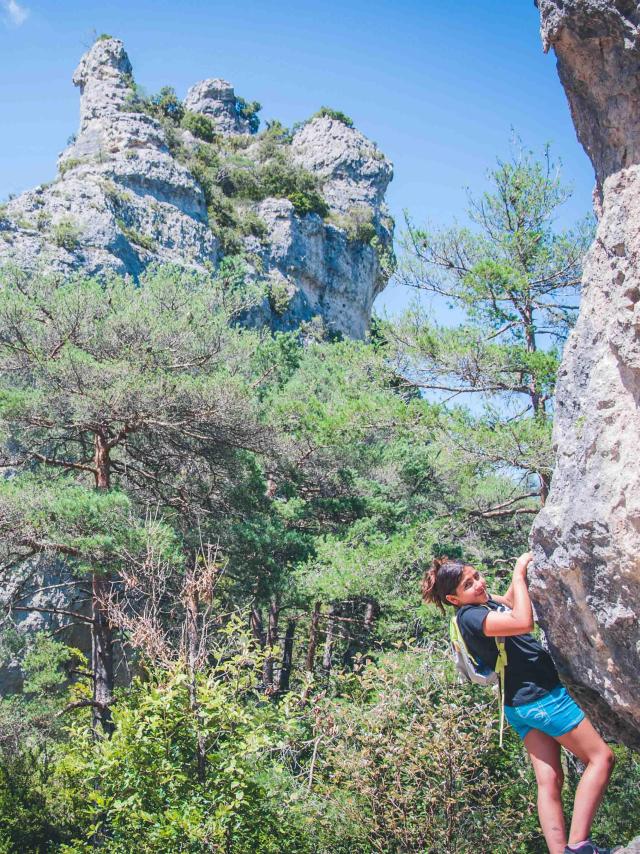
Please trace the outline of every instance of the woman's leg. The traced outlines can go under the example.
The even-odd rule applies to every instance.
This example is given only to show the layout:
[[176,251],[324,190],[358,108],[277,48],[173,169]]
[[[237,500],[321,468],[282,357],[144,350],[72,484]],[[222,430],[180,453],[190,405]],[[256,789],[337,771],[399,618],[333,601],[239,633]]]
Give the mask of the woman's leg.
[[554,738],[536,729],[531,729],[525,737],[524,743],[530,757],[534,770],[538,787],[537,800],[538,813],[541,826],[550,854],[563,854],[567,843],[565,821],[562,806],[561,792],[564,779],[561,763],[561,755],[560,746]]
[[595,814],[607,787],[615,761],[614,755],[586,717],[578,726],[564,735],[558,737],[557,741],[581,760],[586,766],[576,790],[573,813],[569,837],[569,844],[575,844],[588,838]]

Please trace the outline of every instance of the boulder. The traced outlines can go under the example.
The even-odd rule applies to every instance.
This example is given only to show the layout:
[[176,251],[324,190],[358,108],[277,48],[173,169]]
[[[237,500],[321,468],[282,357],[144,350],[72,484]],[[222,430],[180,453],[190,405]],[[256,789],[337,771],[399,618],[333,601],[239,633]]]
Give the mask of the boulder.
[[223,134],[247,134],[251,132],[249,119],[242,115],[239,102],[235,95],[233,86],[228,82],[219,78],[202,80],[190,88],[184,102],[185,109],[192,112],[203,114],[211,118],[217,131]]
[[531,588],[536,610],[563,680],[601,730],[613,739],[640,749],[640,467],[637,460],[640,443],[640,106],[639,87],[640,52],[639,7],[623,0],[539,0],[544,46],[554,48],[579,138],[593,162],[596,175],[598,229],[584,266],[582,298],[579,319],[566,345],[557,383],[554,428],[555,466],[549,499],[535,521],[532,536],[534,555]]

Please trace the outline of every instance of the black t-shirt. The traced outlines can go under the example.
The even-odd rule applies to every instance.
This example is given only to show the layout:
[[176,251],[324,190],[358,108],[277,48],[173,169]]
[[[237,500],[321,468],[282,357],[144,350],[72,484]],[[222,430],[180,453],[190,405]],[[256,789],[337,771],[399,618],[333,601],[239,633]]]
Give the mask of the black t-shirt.
[[[560,684],[556,669],[550,656],[530,633],[505,637],[505,648],[507,656],[507,666],[505,672],[505,704],[511,706],[521,706],[541,698]],[[467,605],[460,607],[456,615],[463,638],[471,654],[493,669],[497,658],[497,649],[495,638],[485,636],[483,632],[483,624],[488,612],[487,608],[496,611],[507,611],[507,607],[489,598],[487,605]]]

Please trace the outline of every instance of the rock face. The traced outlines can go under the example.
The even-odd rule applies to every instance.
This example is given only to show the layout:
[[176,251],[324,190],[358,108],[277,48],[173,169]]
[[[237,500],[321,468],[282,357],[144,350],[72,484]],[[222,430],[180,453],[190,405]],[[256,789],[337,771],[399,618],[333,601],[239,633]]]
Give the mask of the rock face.
[[217,78],[201,81],[190,88],[185,99],[184,105],[187,110],[205,115],[211,118],[219,132],[225,134],[237,134],[250,133],[250,121],[241,115],[238,108],[238,102],[231,84],[224,80]]
[[640,102],[638,85],[640,62],[640,11],[634,2],[595,0],[539,0],[544,44],[554,48],[579,137],[592,160],[597,176],[599,226],[584,267],[582,304],[578,321],[567,343],[557,385],[554,442],[557,454],[550,496],[533,529],[535,565],[531,586],[539,617],[565,682],[604,732],[630,746],[640,748],[640,472],[638,461],[640,438]]
[[633,840],[625,847],[619,850],[618,854],[640,854],[640,835]]
[[[136,277],[151,263],[169,263],[214,271],[226,253],[205,188],[190,170],[189,158],[202,143],[188,130],[162,121],[136,106],[131,64],[121,41],[106,37],[97,41],[81,59],[72,81],[81,89],[79,134],[59,157],[59,176],[54,182],[24,193],[0,208],[0,263],[14,263],[27,268],[98,274],[111,270]],[[314,119],[298,131],[287,146],[287,158],[316,178],[329,215],[300,211],[288,198],[262,198],[245,205],[267,225],[259,238],[247,233],[241,239],[249,279],[262,279],[277,291],[278,300],[266,297],[249,321],[287,330],[318,315],[329,329],[355,338],[366,335],[373,301],[388,281],[393,228],[383,198],[392,174],[391,164],[376,147],[355,129],[330,118]],[[233,162],[260,169],[260,137],[250,136],[250,120],[243,114],[232,86],[222,79],[207,79],[190,88],[183,106],[190,113],[200,113],[210,119],[217,134],[237,140],[238,151]],[[354,210],[372,226],[365,239],[349,230],[347,218]]]

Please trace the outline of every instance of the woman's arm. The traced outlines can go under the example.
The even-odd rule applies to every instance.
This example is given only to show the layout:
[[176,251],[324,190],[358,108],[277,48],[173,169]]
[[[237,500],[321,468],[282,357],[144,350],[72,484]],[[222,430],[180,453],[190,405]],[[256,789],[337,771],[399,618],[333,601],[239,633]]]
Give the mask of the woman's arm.
[[483,633],[489,637],[520,635],[532,631],[533,627],[533,612],[526,581],[527,568],[532,558],[532,553],[525,553],[518,560],[514,569],[513,579],[509,589],[511,591],[513,603],[511,612],[507,613],[489,612],[483,623]]
[[496,595],[492,593],[491,596],[492,599],[497,602],[508,606],[509,608],[513,608],[513,583],[512,581],[506,593],[502,596]]

